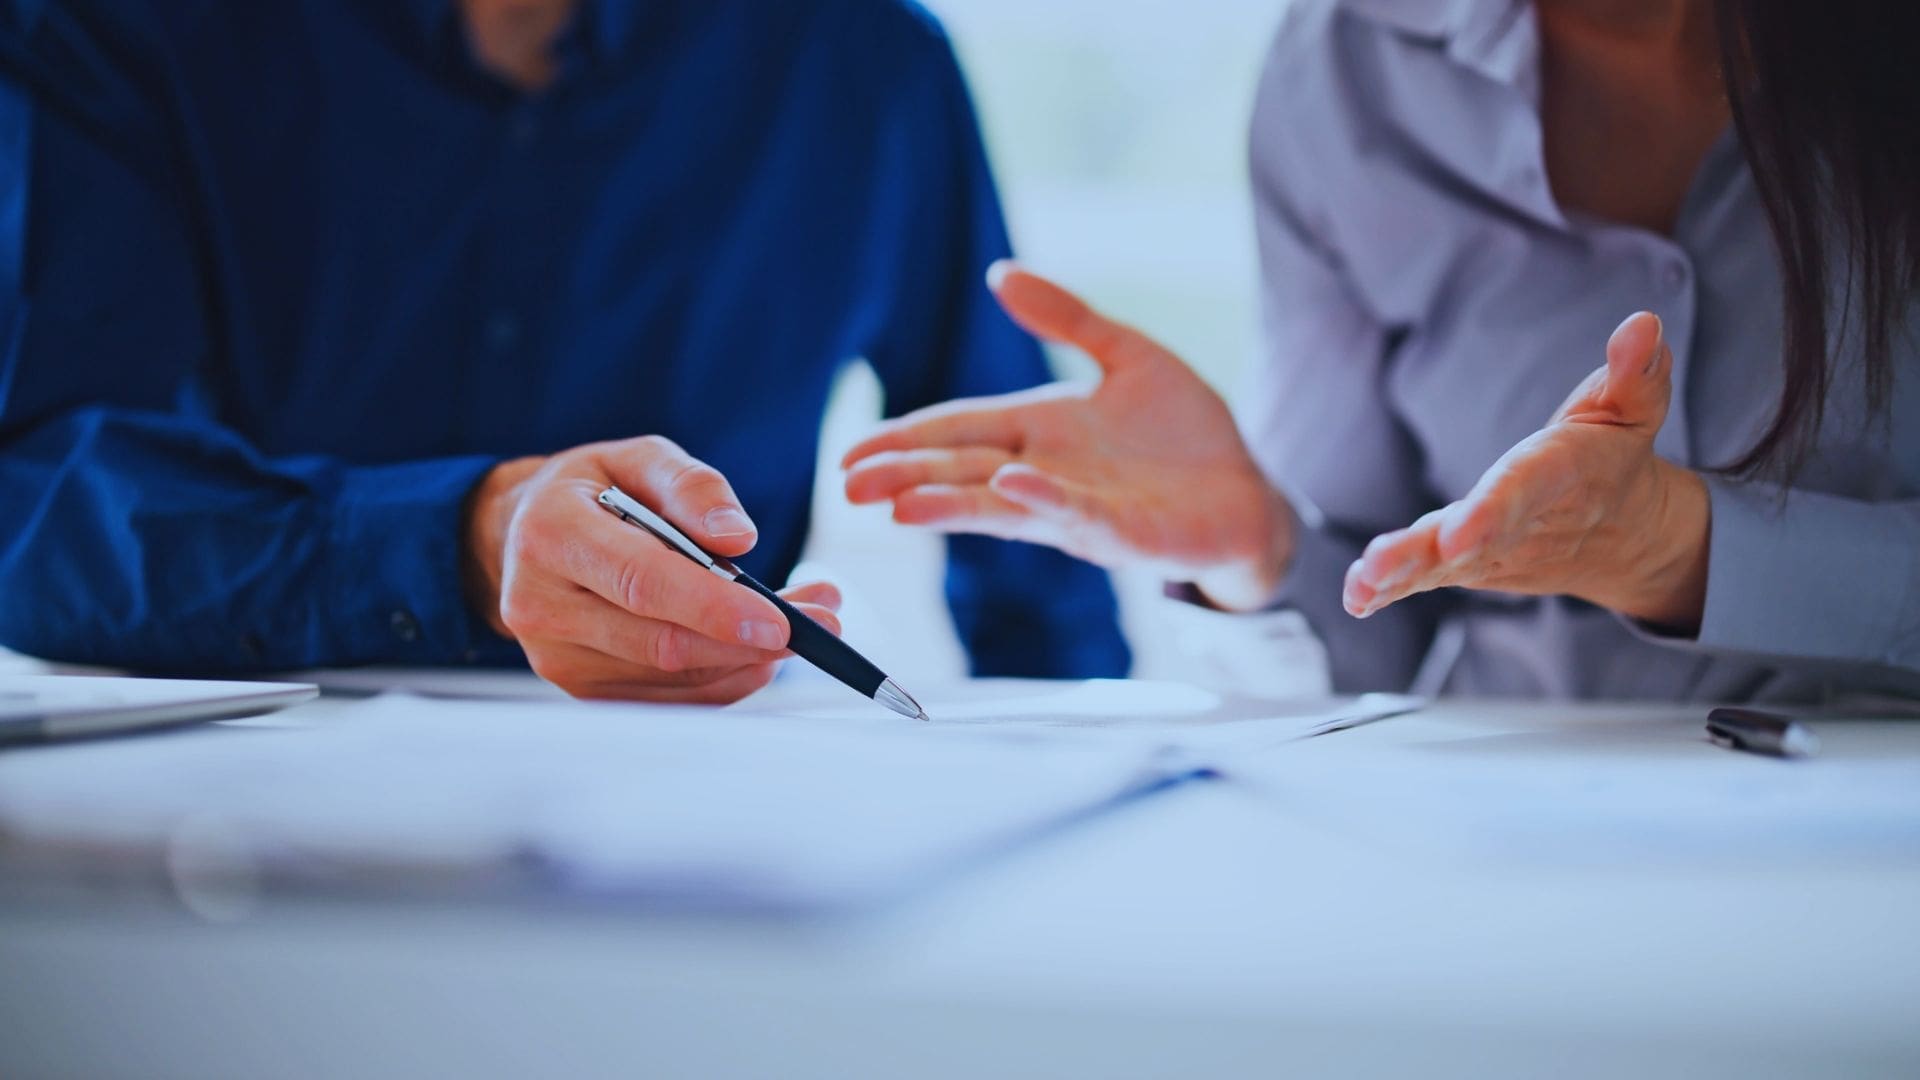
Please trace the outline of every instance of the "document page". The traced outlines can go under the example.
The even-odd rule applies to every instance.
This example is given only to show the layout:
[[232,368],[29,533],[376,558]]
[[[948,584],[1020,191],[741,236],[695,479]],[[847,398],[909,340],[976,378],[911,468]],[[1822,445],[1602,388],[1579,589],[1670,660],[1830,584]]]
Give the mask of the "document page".
[[[973,734],[1070,733],[1080,740],[1117,741],[1195,753],[1195,764],[1216,768],[1226,763],[1223,752],[1267,747],[1407,713],[1422,705],[1420,698],[1394,694],[1271,700],[1228,695],[1178,682],[1139,680],[1058,681],[1019,679],[984,679],[914,691],[932,719],[924,725],[933,737]],[[836,725],[913,724],[890,716],[831,680],[799,678],[781,681],[735,707],[743,712],[827,722]]]
[[1791,760],[1730,751],[1709,744],[1703,730],[1704,710],[1675,709],[1667,716],[1536,723],[1507,732],[1435,728],[1428,737],[1405,743],[1315,743],[1308,752],[1249,756],[1231,778],[1267,794],[1290,814],[1409,858],[1538,866],[1778,864],[1782,859],[1869,863],[1920,858],[1920,764],[1911,739],[1884,738],[1911,721],[1816,721],[1825,746],[1820,755]]
[[157,865],[193,864],[209,845],[263,879],[331,883],[462,880],[712,910],[811,910],[882,899],[1176,776],[1152,748],[1120,742],[1035,736],[939,738],[920,723],[830,725],[729,710],[561,703],[453,702],[391,694],[344,709],[312,729],[207,729],[154,738],[44,747],[0,754],[0,849],[149,856]]

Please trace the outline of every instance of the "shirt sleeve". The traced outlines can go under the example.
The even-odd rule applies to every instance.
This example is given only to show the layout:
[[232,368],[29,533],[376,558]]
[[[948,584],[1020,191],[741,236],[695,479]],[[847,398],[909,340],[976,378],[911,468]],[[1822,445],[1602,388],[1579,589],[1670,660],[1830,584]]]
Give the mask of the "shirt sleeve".
[[1314,189],[1309,154],[1288,144],[1292,109],[1318,107],[1314,102],[1298,103],[1281,81],[1280,65],[1270,65],[1255,108],[1250,160],[1262,284],[1262,312],[1267,352],[1253,385],[1237,409],[1250,449],[1272,483],[1290,498],[1300,519],[1290,565],[1273,605],[1299,611],[1325,646],[1335,691],[1404,690],[1411,684],[1433,641],[1439,618],[1450,599],[1445,593],[1417,596],[1360,621],[1347,614],[1340,603],[1345,572],[1373,536],[1404,526],[1438,504],[1421,478],[1419,449],[1392,411],[1384,381],[1395,331],[1372,314],[1344,274],[1337,246],[1324,241],[1313,208],[1327,194]]
[[[182,153],[172,144],[163,85],[137,85],[113,64],[120,50],[91,44],[79,32],[53,44],[66,63],[36,67],[23,26],[8,25],[0,57],[0,366],[0,644],[50,659],[179,672],[266,670],[368,662],[439,663],[504,645],[467,611],[461,581],[461,510],[470,489],[491,463],[478,457],[363,466],[320,457],[276,458],[264,454],[202,403],[218,397],[221,331],[201,212]],[[121,255],[100,260],[103,244]]]
[[[869,356],[885,390],[887,412],[892,416],[951,398],[1003,393],[1043,383],[1051,377],[1039,347],[1001,312],[983,283],[986,266],[1009,253],[1008,239],[970,101],[950,47],[928,18],[914,16],[909,49],[893,48],[908,57],[889,125],[889,193],[904,198],[877,236],[888,252],[876,291],[889,297],[886,322]],[[1105,571],[1048,548],[975,536],[950,537],[945,595],[975,676],[1100,677],[1125,675],[1132,658],[1118,625],[1115,597]]]
[[1920,673],[1920,499],[1878,503],[1709,475],[1706,479],[1711,507],[1707,594],[1699,633],[1692,639],[1673,638],[1640,628],[1662,642],[1718,653],[1731,653],[1787,667],[1828,669],[1895,669],[1909,674]]

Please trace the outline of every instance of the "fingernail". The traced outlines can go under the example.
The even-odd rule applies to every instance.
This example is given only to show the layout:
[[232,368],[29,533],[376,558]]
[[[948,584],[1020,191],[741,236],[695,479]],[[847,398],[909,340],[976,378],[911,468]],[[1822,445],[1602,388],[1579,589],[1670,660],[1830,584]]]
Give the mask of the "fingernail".
[[1349,613],[1357,615],[1363,611],[1372,598],[1369,594],[1367,599],[1362,599],[1363,590],[1370,594],[1372,592],[1362,584],[1357,587],[1351,585],[1343,590],[1342,605]]
[[1653,315],[1656,328],[1656,336],[1644,369],[1645,373],[1650,374],[1655,371],[1661,358],[1664,346],[1664,324],[1658,315]]
[[1009,259],[1000,259],[993,262],[987,269],[985,278],[988,289],[997,292],[1015,264]]
[[774,623],[749,620],[741,623],[739,627],[739,637],[742,642],[760,649],[771,650],[783,648],[786,643],[786,634],[784,628]]
[[704,519],[704,526],[709,537],[721,538],[753,534],[755,530],[750,520],[742,511],[731,508],[720,508],[709,512]]

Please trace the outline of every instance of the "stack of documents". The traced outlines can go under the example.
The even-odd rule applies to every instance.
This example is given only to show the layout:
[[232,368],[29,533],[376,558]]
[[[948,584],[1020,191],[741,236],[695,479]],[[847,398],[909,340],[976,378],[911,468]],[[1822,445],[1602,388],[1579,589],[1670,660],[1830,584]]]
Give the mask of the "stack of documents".
[[7,849],[151,857],[164,866],[199,857],[180,848],[212,844],[262,880],[336,884],[373,879],[478,881],[495,885],[534,885],[705,908],[811,908],[880,898],[1168,778],[1156,755],[1137,746],[1056,740],[928,738],[925,725],[846,729],[709,710],[558,704],[447,702],[395,695],[345,709],[315,729],[209,729],[153,738],[44,747],[0,755],[0,841]]
[[157,737],[42,747],[0,754],[0,855],[149,866],[166,874],[211,863],[227,878],[354,889],[361,884],[549,891],[707,910],[814,910],[884,899],[1128,797],[1192,775],[1213,762],[1208,746],[1281,741],[1390,712],[1399,702],[1305,706],[1234,704],[1202,691],[1168,684],[1003,682],[967,685],[929,699],[936,722],[902,721],[832,686],[767,697],[727,710],[531,701],[449,701],[397,693],[333,708],[310,727],[207,728]]

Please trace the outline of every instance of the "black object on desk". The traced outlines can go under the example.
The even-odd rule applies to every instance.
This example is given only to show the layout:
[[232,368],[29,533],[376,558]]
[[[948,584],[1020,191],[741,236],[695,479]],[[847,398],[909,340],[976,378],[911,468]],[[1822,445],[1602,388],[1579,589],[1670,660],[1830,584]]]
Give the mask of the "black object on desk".
[[1711,710],[1706,727],[1709,739],[1717,745],[1729,749],[1785,758],[1810,757],[1818,752],[1820,742],[1810,730],[1793,719],[1757,710],[1734,707],[1720,707]]

